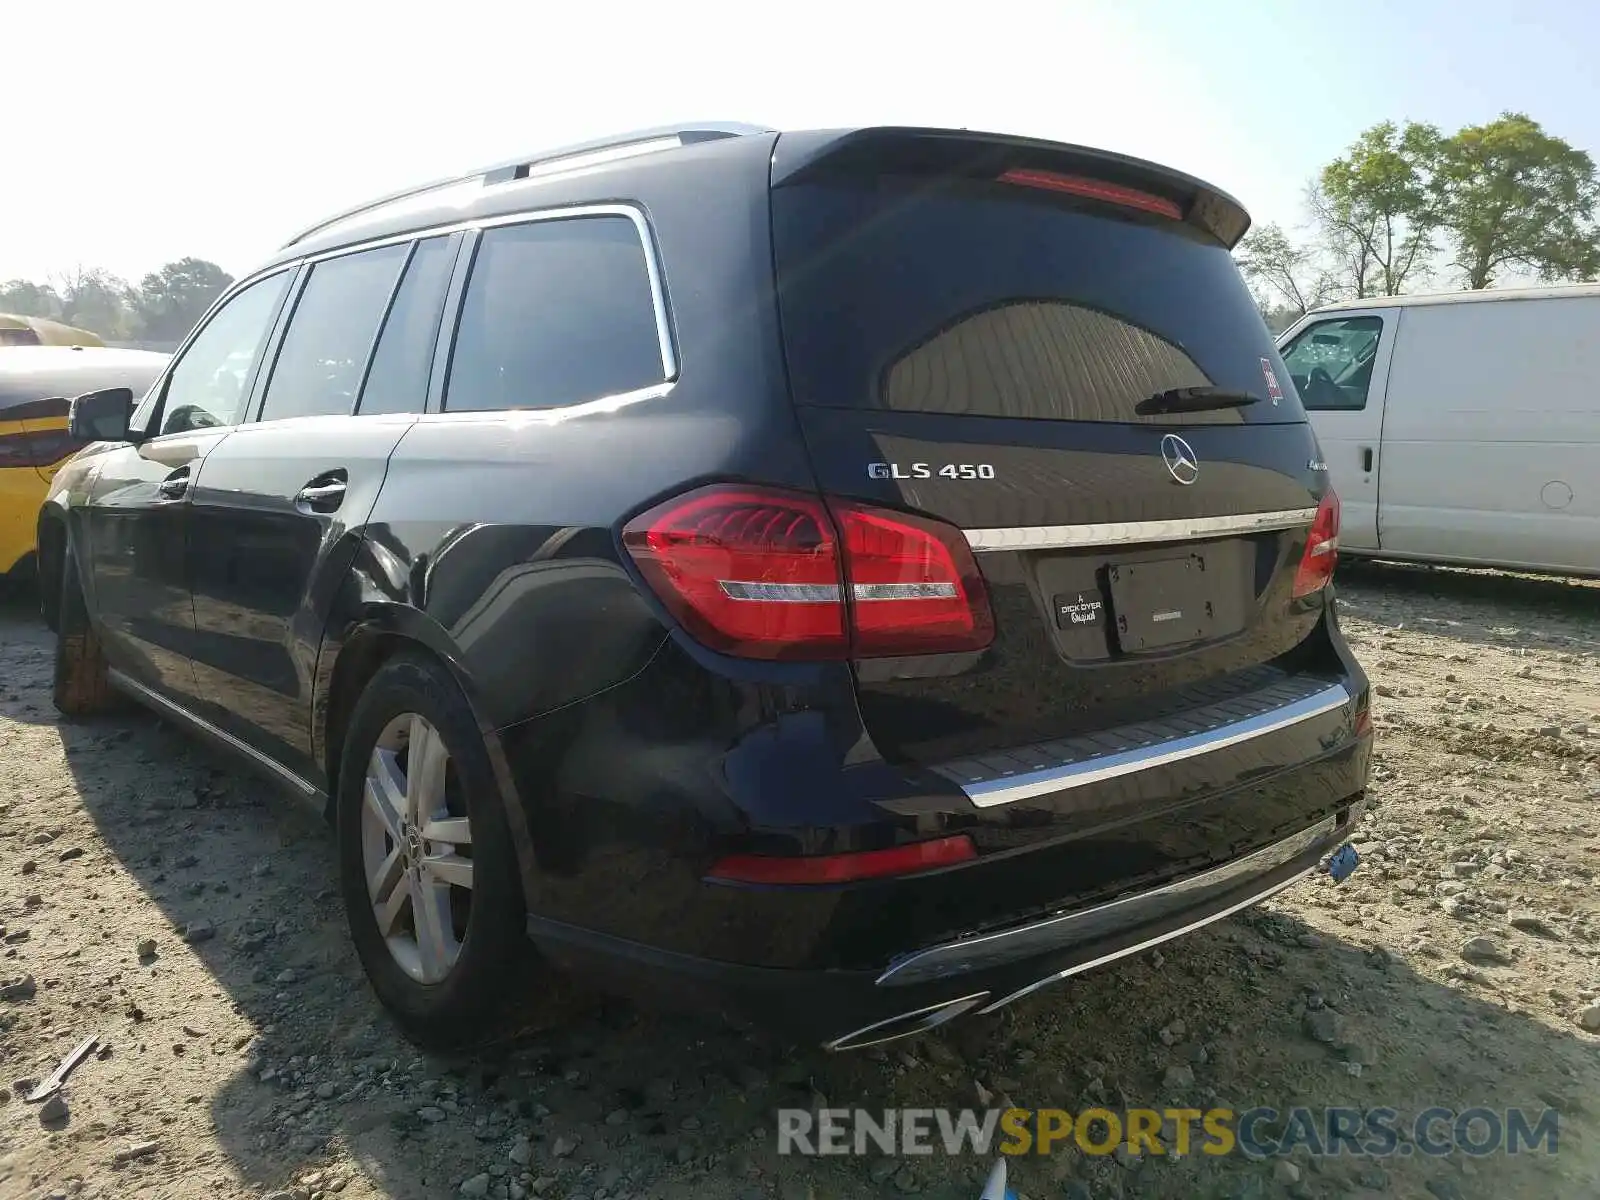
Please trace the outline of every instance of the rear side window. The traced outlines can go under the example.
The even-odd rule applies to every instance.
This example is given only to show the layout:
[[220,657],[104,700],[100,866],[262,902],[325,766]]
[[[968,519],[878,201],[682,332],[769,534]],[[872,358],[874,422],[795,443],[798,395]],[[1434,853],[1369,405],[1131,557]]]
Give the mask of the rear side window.
[[444,405],[449,412],[560,407],[644,388],[665,381],[666,373],[645,250],[638,228],[625,216],[567,218],[492,228],[483,232],[470,273],[454,346]]
[[417,244],[383,326],[368,376],[362,391],[359,412],[364,415],[388,413],[419,413],[424,412],[432,360],[448,284],[455,257],[453,243],[445,237],[427,239]]
[[300,294],[273,367],[259,420],[275,420],[306,416],[348,414],[354,411],[357,393],[375,337],[409,247],[405,245],[392,245],[317,262]]
[[1360,411],[1366,407],[1383,326],[1382,319],[1375,315],[1320,321],[1300,333],[1286,349],[1283,356],[1305,409],[1309,411]]
[[[1303,411],[1284,385],[1277,352],[1227,249],[1178,221],[1111,212],[1005,183],[880,181],[827,181],[781,187],[773,193],[774,234],[781,314],[795,400],[804,405],[1048,420],[1187,424],[1303,421]],[[1194,413],[1143,416],[1135,407],[1159,392],[1210,386],[1258,397],[1253,405]]]

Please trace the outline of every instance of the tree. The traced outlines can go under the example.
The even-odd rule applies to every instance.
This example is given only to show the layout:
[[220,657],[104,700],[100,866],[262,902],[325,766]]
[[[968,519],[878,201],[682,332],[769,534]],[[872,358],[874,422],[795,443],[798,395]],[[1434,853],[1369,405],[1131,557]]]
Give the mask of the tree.
[[1525,114],[1508,112],[1489,124],[1465,128],[1441,143],[1435,191],[1444,229],[1469,290],[1488,288],[1501,268],[1510,265],[1523,267],[1548,280],[1584,280],[1600,275],[1600,244],[1595,215],[1600,189],[1592,156],[1551,135]]
[[146,275],[141,282],[136,303],[145,337],[158,341],[180,341],[206,312],[214,300],[233,282],[233,278],[212,262],[190,256],[165,264],[159,271]]
[[1255,288],[1267,294],[1268,300],[1263,306],[1263,313],[1271,325],[1271,315],[1287,308],[1293,320],[1333,298],[1337,285],[1312,247],[1294,244],[1279,224],[1270,223],[1249,232],[1236,250],[1240,270]]
[[1311,208],[1324,235],[1346,266],[1353,269],[1356,295],[1399,295],[1414,277],[1425,274],[1436,248],[1433,237],[1441,221],[1433,181],[1442,139],[1437,128],[1409,121],[1401,127],[1390,120],[1365,130],[1343,155],[1323,168],[1314,191]]
[[54,288],[47,284],[39,284],[28,280],[14,279],[0,285],[0,312],[22,316],[28,316],[59,320],[62,314],[62,303]]
[[89,330],[105,338],[122,340],[134,337],[138,331],[138,320],[133,301],[133,293],[126,281],[101,268],[85,268],[81,266],[60,273],[55,286],[61,297],[63,321],[75,327]]

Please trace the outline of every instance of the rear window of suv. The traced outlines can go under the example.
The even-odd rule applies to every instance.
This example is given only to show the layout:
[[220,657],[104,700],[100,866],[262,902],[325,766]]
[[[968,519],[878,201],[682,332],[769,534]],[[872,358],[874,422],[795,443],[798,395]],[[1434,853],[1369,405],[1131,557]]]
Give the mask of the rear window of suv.
[[[783,186],[773,192],[774,235],[781,315],[795,399],[803,405],[1026,419],[1185,424],[1300,422],[1305,416],[1262,319],[1227,250],[1198,230],[1161,218],[1120,214],[1007,184],[954,181],[935,183],[888,180],[869,182],[818,182]],[[1185,387],[1215,387],[1259,397],[1253,405],[1193,413],[1142,416],[1134,406],[1159,392]]]

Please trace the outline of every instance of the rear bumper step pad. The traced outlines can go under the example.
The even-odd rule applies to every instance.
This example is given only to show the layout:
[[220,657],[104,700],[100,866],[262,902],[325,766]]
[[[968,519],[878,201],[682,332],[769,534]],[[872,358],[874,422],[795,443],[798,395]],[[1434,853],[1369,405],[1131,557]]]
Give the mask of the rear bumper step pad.
[[1165,718],[946,763],[932,769],[961,788],[975,806],[990,807],[1075,788],[1189,759],[1264,736],[1347,706],[1354,699],[1344,684],[1320,679],[1286,679],[1259,690]]

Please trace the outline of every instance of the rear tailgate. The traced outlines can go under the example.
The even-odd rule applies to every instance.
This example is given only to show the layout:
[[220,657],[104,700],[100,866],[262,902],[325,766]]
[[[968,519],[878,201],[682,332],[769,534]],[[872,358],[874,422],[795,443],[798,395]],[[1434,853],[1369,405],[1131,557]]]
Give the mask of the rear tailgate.
[[[1154,721],[1299,677],[1329,676],[1339,665],[1314,632],[1322,616],[1322,598],[1290,596],[1326,476],[1312,469],[1317,446],[1284,367],[1228,252],[1247,222],[1234,202],[1189,179],[1129,160],[1047,144],[972,135],[877,129],[828,141],[780,138],[774,158],[772,208],[780,312],[796,411],[824,492],[920,512],[966,530],[990,594],[997,634],[987,651],[856,662],[862,708],[872,739],[891,761],[934,765]],[[1179,413],[1139,412],[1151,396],[1194,387],[1254,398],[1254,403]]]

